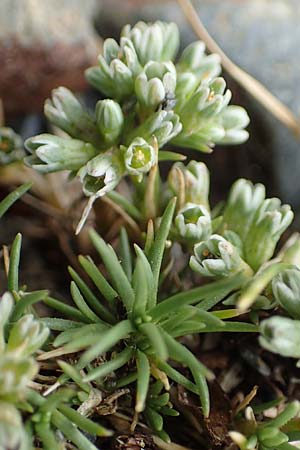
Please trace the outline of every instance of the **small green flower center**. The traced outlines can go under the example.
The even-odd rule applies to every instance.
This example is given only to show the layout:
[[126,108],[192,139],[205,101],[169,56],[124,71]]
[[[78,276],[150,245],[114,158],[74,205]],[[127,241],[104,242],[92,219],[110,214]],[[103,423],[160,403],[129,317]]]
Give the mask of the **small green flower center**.
[[132,167],[136,168],[140,168],[142,167],[149,162],[150,158],[150,152],[149,150],[139,146],[136,146],[134,150],[134,154],[133,154],[131,163]]
[[86,175],[84,180],[86,189],[90,192],[95,193],[96,193],[105,186],[104,180],[104,176],[96,177],[94,177],[90,175]]

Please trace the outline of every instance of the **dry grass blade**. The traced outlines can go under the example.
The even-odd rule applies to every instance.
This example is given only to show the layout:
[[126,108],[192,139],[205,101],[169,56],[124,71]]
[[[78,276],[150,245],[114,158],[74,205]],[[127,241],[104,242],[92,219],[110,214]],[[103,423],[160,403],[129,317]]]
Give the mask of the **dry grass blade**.
[[210,52],[217,53],[220,57],[224,68],[236,82],[240,84],[247,92],[259,102],[280,121],[298,137],[300,134],[300,120],[296,118],[292,111],[277,98],[257,80],[242,69],[233,62],[230,59],[223,51],[210,35],[201,21],[195,9],[190,0],[177,0],[183,11],[198,37],[205,43]]

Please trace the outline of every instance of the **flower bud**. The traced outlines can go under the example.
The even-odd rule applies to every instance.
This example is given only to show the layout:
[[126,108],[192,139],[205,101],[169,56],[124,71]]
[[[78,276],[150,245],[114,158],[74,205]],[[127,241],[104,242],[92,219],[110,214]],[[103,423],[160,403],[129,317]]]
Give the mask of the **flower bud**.
[[275,276],[272,281],[272,290],[276,300],[283,309],[289,313],[292,317],[296,319],[300,319],[300,270],[291,268],[293,269],[287,269]]
[[0,449],[6,450],[7,449],[17,449],[21,448],[21,444],[26,438],[26,436],[23,428],[21,415],[17,408],[13,405],[9,403],[0,401]]
[[143,139],[138,137],[134,139],[128,148],[124,148],[124,161],[126,169],[129,174],[138,176],[139,181],[141,181],[143,174],[149,172],[152,166],[156,164],[157,158],[155,148]]
[[152,138],[155,137],[159,148],[163,146],[180,132],[182,128],[182,126],[179,120],[179,116],[172,111],[161,110],[151,115],[139,126],[135,128],[125,137],[125,141],[126,145],[130,145],[130,144],[134,138],[141,137],[147,141],[151,141]]
[[256,212],[248,233],[244,242],[244,253],[245,259],[254,270],[258,270],[260,266],[270,259],[273,255],[276,246],[281,234],[285,231],[292,221],[294,216],[289,205],[281,205],[280,199],[272,198],[264,201]]
[[265,187],[261,184],[252,185],[252,182],[245,179],[239,179],[232,185],[223,215],[223,224],[224,229],[228,229],[237,233],[241,238],[245,238],[247,234],[254,216],[257,210],[261,205],[265,198]]
[[12,296],[9,292],[5,292],[7,293],[4,293],[0,300],[0,355],[4,350],[6,345],[4,332],[4,328],[12,312],[14,305],[14,300]]
[[211,219],[210,215],[208,211],[204,206],[191,203],[187,203],[179,212],[175,218],[174,223],[177,231],[182,238],[196,242],[207,239],[212,232]]
[[209,204],[208,200],[210,179],[209,178],[209,172],[206,165],[204,163],[195,161],[190,161],[186,166],[180,162],[174,164],[170,172],[169,171],[168,182],[169,186],[175,195],[178,196],[180,188],[180,182],[178,179],[178,170],[181,171],[184,179],[185,203],[192,203],[204,206],[209,211]]
[[79,170],[78,174],[83,184],[83,190],[86,196],[90,196],[101,197],[115,188],[121,179],[122,173],[121,164],[116,155],[111,152],[105,154],[101,154],[95,157]]
[[282,249],[278,255],[278,258],[283,262],[291,264],[296,266],[300,269],[300,234],[298,233],[293,233],[287,241]]
[[15,354],[21,354],[22,356],[31,355],[44,344],[49,334],[49,329],[40,322],[34,318],[31,314],[25,315],[15,323],[10,332],[6,350]]
[[96,107],[96,120],[97,126],[103,138],[106,145],[109,146],[116,143],[122,131],[124,123],[124,116],[121,108],[119,104],[113,100],[105,99],[97,102]]
[[260,325],[260,334],[259,341],[262,347],[270,351],[281,355],[287,357],[300,358],[300,321],[284,317],[274,316],[263,321]]
[[140,21],[133,27],[126,25],[122,31],[122,36],[126,37],[132,41],[140,62],[144,66],[149,61],[169,61],[173,59],[177,52],[179,44],[179,34],[178,29],[175,23],[166,23],[158,21],[152,24],[147,24]]
[[250,276],[252,272],[249,266],[241,258],[237,249],[228,241],[218,235],[215,234],[210,236],[210,237],[207,241],[196,244],[194,248],[194,256],[191,257],[190,264],[191,269],[199,273],[203,276],[210,277],[227,277],[241,271]]
[[108,64],[103,56],[101,54],[98,59],[98,66],[87,69],[85,73],[89,83],[107,96],[120,101],[129,96],[133,93],[134,83],[133,72],[119,59],[114,59]]
[[[237,143],[240,139],[244,140],[248,137],[248,133],[241,129],[248,124],[249,118],[242,108],[237,110],[233,106],[229,111],[236,119],[229,120],[230,113],[226,117],[226,113],[231,97],[231,92],[226,90],[226,85],[223,78],[217,78],[213,79],[209,79],[205,82],[201,83],[195,91],[187,93],[189,95],[181,95],[179,88],[178,95],[178,100],[174,111],[179,114],[183,127],[182,131],[173,141],[174,145],[187,146],[205,152],[211,152],[215,143],[222,143],[227,138],[233,143]],[[182,83],[180,80],[180,86],[182,89]],[[190,82],[194,81],[189,78]]]
[[26,148],[32,153],[32,155],[24,158],[25,163],[31,167],[43,173],[55,172],[56,171],[67,170],[76,171],[96,155],[96,150],[92,145],[76,139],[66,139],[49,134],[41,134],[28,139],[25,143]]
[[0,362],[0,400],[15,401],[23,399],[25,389],[28,384],[34,377],[38,371],[38,367],[32,358],[15,356],[8,353],[1,355]]
[[172,62],[160,63],[151,61],[146,64],[143,72],[137,76],[135,83],[135,93],[141,105],[147,108],[149,107],[155,109],[163,101],[167,94],[170,95],[174,94],[176,85],[176,70]]
[[221,123],[224,130],[224,136],[216,141],[216,143],[221,144],[239,144],[245,142],[249,137],[249,133],[243,129],[249,125],[250,119],[245,109],[239,106],[231,105],[226,108],[221,114]]
[[196,74],[198,80],[211,79],[217,77],[221,72],[220,58],[218,54],[205,55],[205,44],[201,41],[196,41],[187,46],[182,53],[178,63],[177,68],[178,72],[191,72]]
[[24,156],[24,152],[21,137],[17,134],[10,128],[6,127],[0,127],[0,164],[5,165],[9,164],[13,162],[21,160]]
[[64,87],[60,87],[52,91],[52,99],[47,99],[44,108],[44,112],[49,121],[64,131],[72,137],[78,139],[97,145],[101,143],[94,120],[82,106],[80,103],[70,90]]

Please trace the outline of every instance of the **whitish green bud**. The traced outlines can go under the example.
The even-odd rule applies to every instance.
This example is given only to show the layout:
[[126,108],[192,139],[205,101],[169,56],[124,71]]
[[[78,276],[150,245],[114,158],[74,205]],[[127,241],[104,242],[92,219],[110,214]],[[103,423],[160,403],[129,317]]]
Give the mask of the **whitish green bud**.
[[239,106],[231,105],[226,108],[221,114],[220,120],[224,131],[224,136],[216,140],[216,144],[239,144],[244,142],[248,140],[249,134],[244,128],[248,126],[250,119],[245,109]]
[[178,73],[177,71],[177,79],[175,95],[176,95],[176,111],[179,113],[184,106],[187,99],[191,97],[194,93],[199,84],[197,76],[190,72]]
[[103,46],[103,56],[108,66],[113,60],[118,59],[124,63],[133,74],[139,73],[142,69],[140,64],[133,44],[131,40],[123,36],[120,40],[120,45],[112,38],[105,39]]
[[283,309],[287,311],[290,315],[296,319],[300,319],[300,270],[296,269],[287,269],[275,276],[272,281],[272,289],[274,296],[276,300]]
[[154,135],[155,139],[156,138],[159,149],[163,146],[180,132],[182,128],[182,126],[179,120],[179,116],[172,111],[161,110],[153,114],[144,121],[140,126],[135,128],[126,136],[125,141],[126,145],[129,145],[134,138],[141,137],[147,141],[151,141]]
[[14,305],[14,300],[11,294],[7,292],[1,297],[0,302],[0,355],[4,350],[6,345],[4,333],[4,328],[12,312]]
[[105,154],[101,154],[92,159],[84,166],[79,170],[78,174],[83,184],[83,190],[86,196],[91,196],[100,197],[104,195],[115,188],[119,182],[122,176],[121,164],[116,155],[111,152]]
[[78,100],[70,90],[64,87],[60,87],[53,90],[51,99],[47,99],[44,106],[44,112],[47,118],[55,125],[74,138],[89,142],[96,145],[101,143],[99,135],[94,120],[82,106]]
[[39,368],[32,358],[16,356],[9,353],[1,355],[0,362],[0,400],[15,401],[23,399],[25,389],[28,384],[36,374]]
[[241,271],[248,275],[252,274],[250,267],[242,259],[239,254],[239,251],[228,241],[222,237],[215,234],[210,237],[207,241],[196,244],[194,248],[194,256],[191,257],[190,264],[191,269],[207,277],[227,277]]
[[164,100],[167,95],[173,95],[176,87],[176,70],[174,65],[170,62],[160,63],[151,61],[146,64],[143,72],[136,78],[135,85],[135,92],[139,102],[142,106],[155,109]]
[[21,415],[17,408],[13,405],[9,403],[4,402],[0,402],[0,450],[15,449],[19,449],[22,443],[26,438],[26,436],[23,427]]
[[224,211],[223,216],[224,229],[228,229],[237,233],[240,237],[244,239],[251,225],[254,215],[265,199],[265,187],[261,184],[254,184],[250,181],[245,179],[239,179],[232,185]]
[[287,357],[300,358],[300,321],[284,317],[274,316],[263,321],[260,325],[260,329],[261,335],[259,339],[260,344],[266,349],[270,351],[281,355]]
[[98,59],[98,67],[92,67],[86,70],[86,77],[90,84],[109,97],[118,100],[122,100],[127,97],[128,97],[133,93],[134,83],[134,79],[132,71],[119,59],[114,59],[108,64],[103,56],[101,54]]
[[97,126],[103,138],[106,145],[109,146],[116,143],[122,131],[124,123],[124,116],[121,108],[119,104],[113,100],[105,99],[97,102],[96,107],[96,118]]
[[173,60],[177,52],[179,44],[179,34],[178,29],[175,23],[165,23],[157,20],[154,24],[147,24],[143,22],[139,22],[133,27],[126,25],[122,31],[122,36],[126,37],[132,41],[141,64],[144,65],[149,61],[156,61],[160,62]]
[[56,171],[67,170],[76,171],[96,155],[96,150],[92,145],[76,139],[66,139],[49,134],[41,134],[28,139],[25,143],[26,148],[33,154],[24,159],[25,163],[31,167],[43,173],[56,172]]
[[6,350],[15,354],[19,354],[23,356],[31,355],[43,345],[47,338],[49,334],[49,329],[42,324],[42,323],[35,319],[32,314],[25,315],[15,323],[10,332]]
[[298,233],[293,233],[284,246],[278,255],[278,258],[283,262],[291,264],[296,266],[300,268],[300,234]]
[[195,161],[190,161],[186,166],[180,162],[174,164],[168,176],[168,184],[175,195],[178,196],[181,188],[181,182],[179,179],[178,170],[181,171],[184,181],[184,193],[185,203],[192,203],[205,206],[206,209],[209,210],[209,204],[208,200],[210,179],[208,168],[204,163]]
[[[189,92],[187,96],[180,94],[174,111],[179,114],[183,127],[182,132],[173,140],[174,144],[181,146],[186,146],[206,152],[211,152],[215,143],[225,143],[226,135],[231,143],[238,143],[239,139],[245,140],[244,134],[240,132],[240,122],[244,128],[249,120],[247,115],[242,108],[237,110],[231,106],[232,116],[238,116],[240,120],[226,121],[226,111],[231,98],[231,92],[226,89],[226,85],[223,78],[216,78],[201,84],[193,93]],[[230,130],[234,131],[234,135],[230,135]]]
[[132,142],[128,148],[123,148],[124,154],[124,162],[127,172],[132,175],[136,175],[140,181],[142,178],[143,174],[149,172],[151,168],[155,165],[157,161],[157,157],[155,148],[142,138],[135,138]]
[[174,223],[177,231],[182,238],[190,240],[194,242],[199,242],[200,240],[204,240],[208,238],[212,231],[211,219],[210,215],[208,211],[203,205],[199,205],[192,203],[187,203],[179,212],[175,218]]
[[261,265],[270,259],[273,255],[275,248],[280,237],[290,224],[292,222],[294,215],[289,205],[281,205],[280,199],[274,198],[264,200],[256,213],[244,243],[244,253],[245,259],[254,270],[258,270]]
[[0,127],[0,165],[6,165],[15,161],[21,160],[24,156],[24,152],[21,137],[17,134],[11,128],[5,127]]
[[177,67],[178,72],[186,72],[188,71],[193,73],[197,76],[198,82],[213,78],[217,76],[221,73],[221,63],[219,55],[214,54],[208,55],[205,54],[205,44],[201,41],[197,41],[192,43],[185,48],[183,52],[176,67]]

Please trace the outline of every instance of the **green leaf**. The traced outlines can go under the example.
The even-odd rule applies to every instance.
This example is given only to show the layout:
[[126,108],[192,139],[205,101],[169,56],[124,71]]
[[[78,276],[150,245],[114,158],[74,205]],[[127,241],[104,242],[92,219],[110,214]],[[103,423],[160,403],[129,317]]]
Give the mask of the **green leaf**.
[[79,450],[99,450],[92,443],[89,439],[84,436],[72,422],[72,420],[67,419],[62,413],[58,411],[54,411],[52,415],[51,421],[64,435],[67,439],[71,441],[74,445],[78,447]]
[[74,302],[78,308],[82,313],[91,323],[98,322],[102,322],[100,318],[89,308],[75,282],[73,281],[72,280],[70,288],[72,297]]
[[131,201],[127,200],[124,196],[119,193],[115,191],[110,191],[112,192],[106,193],[107,197],[123,209],[130,216],[134,219],[139,221],[143,221],[143,217],[140,211],[133,205]]
[[184,155],[172,151],[168,151],[160,150],[158,153],[158,161],[182,161],[186,160],[187,157]]
[[58,347],[67,343],[77,341],[75,340],[82,339],[83,335],[85,340],[91,336],[92,340],[95,334],[99,334],[105,332],[110,327],[105,324],[100,322],[95,324],[88,324],[78,327],[64,331],[57,336],[53,343],[53,347]]
[[[206,297],[216,296],[224,292],[225,288],[227,293],[240,287],[244,280],[243,274],[237,274],[235,276],[220,280],[183,292],[174,295],[162,301],[147,313],[155,320],[160,320],[164,316],[170,314],[170,311],[174,312],[184,305],[197,303],[201,300],[205,301]],[[201,304],[196,305],[201,308]]]
[[42,443],[43,447],[44,450],[61,450],[61,444],[58,443],[53,432],[50,427],[50,423],[42,419],[40,422],[35,424],[35,430],[38,436]]
[[154,284],[152,269],[148,259],[145,253],[144,252],[138,245],[134,244],[134,248],[137,256],[140,260],[143,271],[144,277],[146,278],[147,282],[147,288],[149,292],[148,304],[147,305],[146,310],[150,308],[151,307],[150,302],[153,297],[155,297]]
[[91,390],[91,386],[88,383],[84,382],[80,373],[75,367],[63,361],[58,360],[57,363],[61,368],[64,372],[67,375],[85,392],[89,394]]
[[132,275],[132,258],[130,249],[130,245],[127,232],[125,228],[123,227],[121,228],[120,237],[120,257],[122,266],[126,275],[129,280],[130,281],[131,281]]
[[107,281],[101,272],[93,261],[92,258],[88,257],[79,256],[79,261],[81,265],[85,271],[89,276],[99,291],[110,304],[113,304],[115,299],[119,295],[111,286]]
[[149,259],[153,274],[154,283],[153,290],[155,297],[153,300],[153,304],[156,304],[156,299],[159,282],[159,278],[163,256],[165,248],[166,241],[168,237],[174,213],[176,202],[176,198],[172,198],[167,206],[163,215],[161,221],[160,225],[149,253]]
[[294,268],[294,266],[290,264],[284,263],[278,262],[280,263],[275,263],[268,266],[263,270],[254,276],[242,291],[238,302],[237,306],[240,310],[244,311],[248,309],[254,303],[256,298],[276,275],[282,271],[286,269]]
[[187,389],[188,390],[198,395],[199,395],[199,390],[197,386],[191,381],[175,369],[169,364],[164,361],[156,359],[156,363],[157,367],[161,370],[170,378],[175,382],[181,385]]
[[144,353],[137,349],[136,363],[137,361],[137,385],[136,398],[135,411],[138,413],[144,411],[147,396],[150,378],[150,367],[149,363],[148,358]]
[[96,379],[102,378],[106,376],[123,366],[129,361],[133,354],[133,350],[129,347],[127,347],[120,353],[115,356],[110,360],[102,364],[88,372],[88,374],[84,377],[84,381],[89,382],[87,381],[92,381]]
[[19,232],[15,238],[12,245],[10,253],[9,263],[8,276],[8,290],[11,292],[18,292],[19,288],[19,271],[20,257],[22,241],[22,236]]
[[168,351],[163,336],[158,327],[154,324],[150,322],[146,323],[144,323],[139,326],[139,330],[147,337],[152,346],[152,352],[154,352],[159,358],[163,360],[167,360],[168,356]]
[[111,436],[112,432],[108,430],[96,422],[92,421],[68,406],[64,405],[60,405],[58,409],[66,417],[74,424],[84,431],[90,434],[102,437]]
[[29,182],[22,185],[6,196],[0,203],[0,218],[3,218],[2,217],[5,213],[12,205],[14,203],[26,192],[29,190],[32,185],[33,184]]
[[95,336],[95,344],[83,354],[79,361],[79,365],[83,367],[100,355],[109,350],[121,340],[126,338],[133,330],[132,324],[129,320],[125,320],[120,322],[104,333],[99,336]]
[[[101,302],[93,293],[84,281],[72,267],[68,268],[70,274],[89,305],[92,309],[98,316],[104,320],[108,321],[110,323],[114,323],[115,319],[111,312],[104,306]],[[95,284],[99,290],[99,285],[103,286],[101,282],[101,276],[104,280],[103,276],[94,264],[86,258],[79,256],[79,262]],[[108,284],[105,279],[104,281],[110,289],[110,294],[114,295],[113,299],[118,295]],[[95,282],[94,277],[98,283]],[[104,295],[105,299],[107,297],[100,291]]]
[[142,317],[145,315],[148,297],[149,284],[148,283],[147,276],[144,271],[144,267],[143,262],[140,256],[137,259],[133,276],[132,284],[135,295],[135,300],[133,306],[133,315],[137,318]]
[[163,428],[163,419],[161,415],[156,411],[150,407],[147,407],[144,412],[145,417],[147,422],[152,429],[156,431],[161,431]]
[[209,414],[210,404],[209,393],[207,383],[205,378],[207,377],[213,379],[214,375],[199,361],[196,358],[189,350],[166,333],[164,333],[165,340],[167,345],[170,356],[170,358],[183,364],[189,367],[194,379],[196,385],[199,391],[199,395],[204,415],[206,418]]
[[11,321],[15,321],[19,319],[29,306],[40,301],[44,300],[48,294],[48,292],[44,290],[39,290],[41,291],[36,291],[28,294],[24,294],[16,304],[13,313],[11,317]]
[[46,326],[50,329],[56,331],[64,331],[77,328],[76,329],[80,328],[80,323],[75,321],[65,319],[55,318],[51,318],[47,317],[45,318],[41,318],[40,321]]
[[78,322],[90,323],[90,322],[78,309],[71,306],[59,300],[55,299],[51,297],[47,297],[43,299],[43,301],[49,307],[58,311],[69,318],[76,320],[80,321]]
[[97,234],[95,230],[90,230],[90,236],[93,243],[96,249],[99,253],[106,267],[113,282],[115,288],[119,294],[127,310],[127,311],[131,311],[134,301],[134,293],[127,277],[112,247],[106,244],[104,240]]

